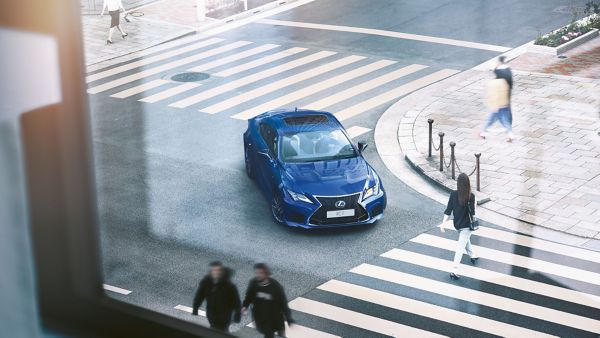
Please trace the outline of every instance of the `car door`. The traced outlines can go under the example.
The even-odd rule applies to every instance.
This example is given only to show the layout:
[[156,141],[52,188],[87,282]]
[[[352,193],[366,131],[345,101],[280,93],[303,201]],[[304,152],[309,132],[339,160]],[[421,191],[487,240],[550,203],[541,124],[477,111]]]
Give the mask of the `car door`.
[[274,190],[277,167],[277,134],[274,128],[265,122],[262,122],[259,126],[261,140],[259,149],[257,151],[257,164],[260,172],[259,177],[261,181],[261,185],[267,195],[270,197]]

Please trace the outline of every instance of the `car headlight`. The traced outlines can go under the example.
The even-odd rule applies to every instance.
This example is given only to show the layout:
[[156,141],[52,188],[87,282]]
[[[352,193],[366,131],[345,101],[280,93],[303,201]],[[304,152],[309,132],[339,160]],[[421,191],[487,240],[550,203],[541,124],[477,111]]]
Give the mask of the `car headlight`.
[[370,181],[368,179],[365,183],[365,186],[363,192],[363,197],[362,199],[363,201],[370,197],[374,196],[379,194],[380,185],[380,181],[376,174],[375,176],[374,174],[375,181],[374,185],[369,185]]
[[301,201],[303,202],[312,204],[313,203],[308,197],[303,194],[297,193],[292,191],[288,189],[286,189],[288,193],[292,198],[295,201]]

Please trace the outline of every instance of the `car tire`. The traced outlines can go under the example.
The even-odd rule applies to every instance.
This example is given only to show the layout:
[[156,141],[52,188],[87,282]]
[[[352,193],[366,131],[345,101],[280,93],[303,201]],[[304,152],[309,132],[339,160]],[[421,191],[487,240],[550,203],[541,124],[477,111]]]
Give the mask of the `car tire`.
[[271,203],[271,211],[273,219],[279,224],[284,224],[284,220],[283,199],[281,193],[277,192],[273,192],[273,197]]
[[250,156],[250,151],[248,146],[244,146],[245,164],[246,173],[249,178],[252,179],[254,178],[254,173],[252,164]]

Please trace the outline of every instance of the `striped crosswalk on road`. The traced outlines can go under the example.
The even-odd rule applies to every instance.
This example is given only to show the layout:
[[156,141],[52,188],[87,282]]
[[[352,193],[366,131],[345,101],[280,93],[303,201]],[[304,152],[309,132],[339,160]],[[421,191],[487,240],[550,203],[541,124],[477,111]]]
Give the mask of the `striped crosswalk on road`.
[[[457,234],[452,232],[440,233],[436,230],[420,235],[396,248],[389,250],[370,262],[362,264],[290,302],[290,307],[296,315],[327,333],[347,337],[366,337],[365,331],[395,337],[441,337],[446,336],[495,337],[597,337],[600,333],[600,277],[600,261],[594,259],[598,253],[496,228],[483,227],[472,237],[475,249],[481,257],[478,262],[461,264],[461,280],[452,281],[447,274],[451,269]],[[358,331],[354,334],[348,327],[354,328]]]
[[[277,44],[261,44],[248,41],[231,41],[214,37],[208,37],[153,54],[148,52],[146,56],[93,72],[86,77],[89,94],[105,93],[112,98],[133,99],[150,104],[160,104],[167,109],[191,109],[202,114],[216,114],[242,120],[251,118],[263,112],[279,108],[329,109],[343,121],[386,105],[408,93],[455,74],[456,70],[435,68],[418,64],[403,64],[399,60],[374,59],[370,57],[323,50],[315,50],[300,46],[281,46]],[[210,75],[197,82],[182,83],[171,80],[173,76],[185,72],[203,72]]]
[[[418,236],[396,248],[386,251],[372,261],[358,265],[347,272],[318,286],[304,295],[290,301],[289,306],[299,324],[288,328],[287,337],[357,338],[386,336],[395,337],[597,337],[600,333],[600,280],[592,277],[600,272],[600,261],[595,260],[598,253],[513,232],[489,227],[482,227],[471,238],[481,258],[474,264],[465,262],[460,268],[461,279],[453,282],[449,277],[457,236],[456,232],[439,233],[437,229]],[[555,270],[548,271],[548,266],[561,267],[566,273],[559,273]],[[176,309],[191,312],[191,308],[179,304]],[[534,263],[524,266],[531,256],[538,256]],[[578,275],[579,270],[590,275]]]

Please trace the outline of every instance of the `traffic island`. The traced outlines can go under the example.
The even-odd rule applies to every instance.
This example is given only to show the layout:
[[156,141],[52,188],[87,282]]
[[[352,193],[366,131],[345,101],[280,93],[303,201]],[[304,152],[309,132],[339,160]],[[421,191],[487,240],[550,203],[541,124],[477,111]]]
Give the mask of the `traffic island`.
[[[388,112],[395,115],[398,122],[397,137],[400,153],[417,171],[439,186],[455,190],[456,183],[452,178],[452,161],[450,157],[450,142],[454,142],[455,178],[461,171],[470,174],[473,188],[476,181],[476,154],[480,154],[480,199],[491,198],[482,207],[524,222],[549,228],[588,238],[600,238],[600,138],[597,133],[600,128],[600,80],[587,78],[518,71],[514,71],[515,84],[512,101],[514,119],[513,126],[516,138],[512,143],[506,142],[505,131],[496,126],[485,141],[478,136],[488,114],[483,100],[487,82],[494,77],[490,71],[469,70],[411,94],[397,102]],[[429,139],[429,120],[433,120],[431,126],[432,141]],[[388,155],[384,144],[382,158]],[[444,152],[444,160],[440,155],[440,145]],[[439,134],[444,133],[441,144]],[[430,144],[433,152],[429,157]]]

